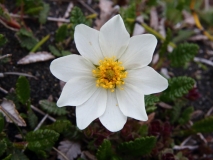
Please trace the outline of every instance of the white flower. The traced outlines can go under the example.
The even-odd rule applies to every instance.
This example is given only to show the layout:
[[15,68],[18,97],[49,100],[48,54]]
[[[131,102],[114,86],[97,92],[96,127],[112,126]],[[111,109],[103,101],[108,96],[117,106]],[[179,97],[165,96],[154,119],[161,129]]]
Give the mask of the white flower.
[[153,69],[147,65],[151,62],[154,50],[158,41],[152,34],[146,34],[130,37],[130,36],[125,28],[123,21],[120,15],[116,15],[103,25],[99,32],[98,31],[82,24],[76,26],[74,36],[77,49],[82,56],[75,55],[71,55],[59,58],[53,61],[50,66],[51,73],[61,80],[67,82],[57,103],[58,107],[67,106],[76,106],[76,110],[77,126],[81,129],[85,129],[91,122],[97,118],[99,118],[102,124],[109,130],[113,132],[121,130],[129,117],[139,120],[145,121],[148,119],[145,108],[144,99],[144,95],[160,92],[164,90],[168,87],[168,81]]

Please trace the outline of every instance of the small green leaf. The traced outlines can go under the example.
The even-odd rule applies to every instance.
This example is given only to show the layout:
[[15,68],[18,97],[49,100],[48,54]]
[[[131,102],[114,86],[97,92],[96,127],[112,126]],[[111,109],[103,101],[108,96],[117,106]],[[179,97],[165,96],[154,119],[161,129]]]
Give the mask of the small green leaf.
[[28,121],[31,128],[33,129],[37,126],[38,122],[38,118],[32,110],[29,110],[27,114],[28,117]]
[[158,108],[155,106],[158,101],[159,103],[159,98],[157,96],[151,95],[145,95],[145,103],[146,111],[148,114],[153,112]]
[[175,43],[179,43],[185,41],[189,38],[194,34],[194,31],[192,30],[179,30],[178,33],[178,35],[177,35],[171,40]]
[[42,129],[47,129],[57,131],[55,132],[62,134],[60,133],[64,133],[70,130],[72,126],[71,122],[67,120],[57,120],[57,121],[50,125],[44,126],[43,125]]
[[29,82],[27,78],[23,76],[20,76],[17,81],[16,84],[16,92],[18,100],[23,104],[27,104],[25,103],[29,100],[30,96],[30,87]]
[[135,1],[132,1],[132,2],[128,7],[124,9],[123,7],[121,10],[121,15],[123,19],[128,32],[131,34],[133,33],[134,26],[135,24],[134,20],[136,19],[136,5]]
[[209,133],[213,132],[213,126],[212,128],[213,120],[213,116],[208,116],[210,117],[206,117],[206,118],[196,122],[193,124],[192,128],[196,133],[198,132],[205,133]]
[[2,139],[0,142],[0,156],[2,156],[6,150],[7,148],[7,144],[5,140],[6,139]]
[[157,96],[153,95],[145,95],[145,104],[146,108],[148,106],[155,106],[157,102],[158,103],[159,102],[159,98]]
[[59,27],[61,28],[58,28],[58,30],[56,32],[55,38],[56,42],[61,42],[66,38],[68,33],[68,29],[66,24],[63,25]]
[[59,136],[60,135],[56,132],[55,131],[46,129],[43,130],[39,129],[41,130],[37,130],[32,132],[28,132],[26,136],[26,139],[28,143],[28,146],[27,146],[30,150],[35,151],[51,148],[57,140]]
[[187,123],[188,121],[189,123],[190,117],[191,115],[194,110],[194,108],[192,107],[187,107],[183,112],[180,117],[178,121],[180,125],[181,124],[182,125]]
[[169,86],[162,94],[160,98],[163,102],[164,101],[168,102],[176,100],[178,98],[182,97],[188,93],[190,89],[192,89],[195,83],[194,79],[193,79],[189,77],[183,76],[179,76],[181,77],[175,77],[168,80],[169,82]]
[[66,115],[67,113],[66,109],[63,107],[64,108],[58,107],[57,107],[56,103],[48,101],[49,100],[40,100],[39,103],[42,108],[43,109],[49,113],[49,114],[60,115],[58,116],[62,115]]
[[41,24],[45,24],[47,19],[48,13],[50,9],[50,8],[49,4],[43,2],[42,5],[43,3],[43,9],[40,11],[39,16],[39,21]]
[[61,51],[62,56],[65,56],[73,54],[69,51]]
[[185,44],[181,44],[176,47],[173,51],[173,52],[168,55],[169,60],[170,58],[171,64],[174,67],[184,67],[186,64],[187,63],[193,59],[194,57],[198,52],[199,46],[197,44],[183,43]]
[[155,146],[156,142],[156,137],[150,136],[149,138],[148,136],[146,137],[138,138],[133,141],[121,143],[118,147],[118,150],[123,153],[127,155],[136,156],[141,156],[149,154]]
[[182,105],[178,104],[175,104],[172,109],[171,112],[170,117],[171,115],[170,119],[171,117],[171,123],[176,123],[174,122],[178,121],[179,118],[181,113]]
[[33,33],[23,28],[21,28],[16,34],[17,39],[18,37],[19,43],[20,43],[22,47],[27,48],[29,50],[31,50],[38,42],[38,40],[34,37]]
[[41,13],[39,12],[43,10],[43,7],[41,6],[36,7],[38,6],[31,8],[30,8],[24,12],[27,14],[32,15],[37,15],[39,13]]
[[9,154],[8,156],[1,160],[11,160],[12,154]]
[[98,149],[97,153],[96,155],[98,160],[108,160],[112,158],[112,150],[111,143],[110,141],[105,139]]
[[0,47],[2,47],[5,43],[6,45],[7,39],[3,36],[5,35],[0,34]]
[[51,45],[50,45],[48,46],[50,51],[54,56],[59,57],[61,56],[61,54],[59,50],[57,49],[55,49],[57,48]]
[[20,150],[16,149],[13,151],[13,153],[11,159],[12,160],[29,160],[27,156],[23,154]]
[[0,111],[0,134],[2,132],[4,128],[4,122],[5,124],[4,120],[4,117],[2,113]]

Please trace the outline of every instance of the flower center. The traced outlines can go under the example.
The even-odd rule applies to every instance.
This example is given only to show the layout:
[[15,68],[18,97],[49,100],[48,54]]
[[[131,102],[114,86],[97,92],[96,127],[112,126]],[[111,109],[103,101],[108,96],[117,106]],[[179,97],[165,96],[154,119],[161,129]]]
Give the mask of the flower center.
[[127,77],[127,73],[124,68],[121,64],[123,63],[114,59],[116,58],[114,57],[110,58],[104,58],[104,60],[100,60],[99,63],[99,65],[92,71],[94,76],[97,78],[96,85],[98,87],[102,87],[106,89],[110,89],[111,92],[114,92],[114,89],[117,87],[119,87],[124,84],[124,80],[123,79]]

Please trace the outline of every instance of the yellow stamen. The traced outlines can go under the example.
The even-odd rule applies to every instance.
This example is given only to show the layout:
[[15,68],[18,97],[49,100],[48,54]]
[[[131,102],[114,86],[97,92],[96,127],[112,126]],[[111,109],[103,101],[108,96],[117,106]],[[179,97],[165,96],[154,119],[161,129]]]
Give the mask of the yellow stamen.
[[97,87],[101,87],[107,89],[108,89],[112,92],[114,92],[115,89],[118,85],[120,89],[121,88],[120,86],[124,84],[124,78],[128,77],[127,76],[127,73],[124,68],[121,64],[123,63],[119,61],[116,61],[116,58],[114,57],[110,58],[104,58],[104,60],[100,60],[99,63],[99,64],[96,69],[92,70],[93,75],[97,78],[96,85]]

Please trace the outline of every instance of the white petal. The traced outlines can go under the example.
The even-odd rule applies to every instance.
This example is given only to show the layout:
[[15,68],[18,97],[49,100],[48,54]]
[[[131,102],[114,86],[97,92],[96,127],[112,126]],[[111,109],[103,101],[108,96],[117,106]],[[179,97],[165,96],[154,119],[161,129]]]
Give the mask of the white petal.
[[122,129],[127,120],[127,118],[121,111],[118,104],[117,100],[116,95],[115,93],[108,90],[107,93],[107,104],[106,109],[103,115],[99,117],[99,118],[101,122],[109,131],[114,132],[118,131]]
[[107,98],[107,90],[102,88],[98,88],[94,94],[90,97],[90,99],[81,105],[76,107],[76,111],[77,125],[79,129],[85,129],[92,121],[101,116],[104,112],[106,108]]
[[80,24],[75,27],[74,39],[76,44],[76,46],[81,55],[86,58],[90,60],[92,63],[97,65],[99,61],[99,60],[104,58],[100,48],[99,41],[99,31],[98,31],[87,26],[83,24]]
[[99,40],[102,52],[105,57],[111,57],[116,56],[116,58],[121,58],[119,57],[123,54],[127,47],[129,43],[130,36],[126,29],[123,21],[120,15],[116,15],[103,25],[100,30],[99,35]]
[[144,35],[140,35],[131,37],[128,48],[119,60],[119,61],[123,62],[125,69],[133,69],[140,68],[146,66],[151,62],[154,51],[157,44],[157,40],[156,37],[150,34],[142,34]]
[[118,88],[116,91],[116,95],[118,100],[119,106],[124,115],[128,116],[126,117],[131,117],[138,120],[142,120],[144,121],[148,120],[148,119],[145,108],[144,99],[144,95],[140,93],[140,91],[135,87],[130,84],[125,84],[125,85],[122,90]]
[[53,61],[52,62],[50,66],[50,70],[53,75],[59,79],[65,82],[69,81],[70,79],[74,77],[85,76],[91,76],[92,78],[92,71],[95,67],[93,66],[91,62],[87,61],[86,59],[81,56],[77,55],[69,55],[59,58],[58,58]]
[[73,78],[66,83],[63,89],[60,97],[58,101],[57,102],[57,106],[60,107],[68,105],[71,106],[77,106],[82,104],[88,100],[97,89],[96,85],[95,78],[91,77],[79,77],[81,78],[75,77],[77,78]]
[[166,79],[158,73],[152,68],[148,66],[142,68],[133,70],[128,70],[128,75],[126,79],[125,78],[125,83],[134,85],[135,86],[144,94],[146,95],[149,94],[161,92],[167,88],[168,86],[168,80]]

